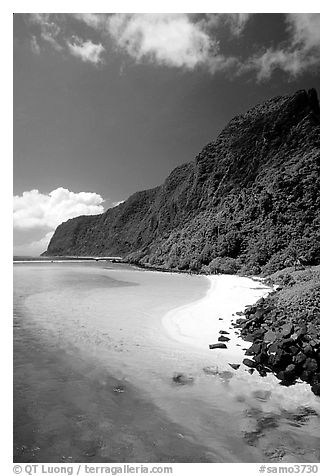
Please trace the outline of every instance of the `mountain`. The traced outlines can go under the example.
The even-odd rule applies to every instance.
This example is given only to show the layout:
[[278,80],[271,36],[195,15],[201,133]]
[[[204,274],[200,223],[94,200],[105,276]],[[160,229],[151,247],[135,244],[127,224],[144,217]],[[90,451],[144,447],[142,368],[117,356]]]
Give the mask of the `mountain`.
[[249,274],[274,272],[298,259],[306,264],[319,264],[319,106],[316,90],[299,90],[293,95],[276,97],[252,108],[247,113],[234,117],[214,141],[205,146],[193,162],[182,165],[173,170],[164,184],[153,189],[135,193],[124,202],[100,215],[76,217],[58,226],[44,255],[70,255],[123,256],[132,262],[150,266],[185,270]]

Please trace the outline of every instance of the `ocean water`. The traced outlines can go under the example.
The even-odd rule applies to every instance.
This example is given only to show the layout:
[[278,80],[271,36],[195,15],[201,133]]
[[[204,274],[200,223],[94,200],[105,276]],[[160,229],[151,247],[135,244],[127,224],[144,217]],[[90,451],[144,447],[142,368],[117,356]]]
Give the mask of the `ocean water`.
[[[165,326],[165,316],[186,308],[187,317],[211,319],[205,312],[205,300],[210,284],[206,277],[143,271],[127,266],[92,262],[74,263],[30,263],[14,264],[14,461],[19,462],[121,462],[185,462],[256,462],[260,461],[315,462],[319,460],[319,402],[303,384],[283,389],[272,375],[265,380],[248,374],[244,368],[234,372],[220,353],[188,343]],[[216,375],[208,374],[203,370],[208,367],[220,370]],[[180,384],[174,381],[174,375],[186,376]],[[221,295],[221,309],[223,300],[228,301],[228,296]]]

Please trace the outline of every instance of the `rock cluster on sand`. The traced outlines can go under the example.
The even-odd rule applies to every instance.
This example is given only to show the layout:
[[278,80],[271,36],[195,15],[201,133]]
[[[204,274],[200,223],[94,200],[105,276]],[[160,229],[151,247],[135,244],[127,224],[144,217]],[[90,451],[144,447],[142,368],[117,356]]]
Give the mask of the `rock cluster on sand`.
[[293,272],[289,270],[274,276],[275,280],[289,282],[285,286],[272,293],[265,299],[261,299],[254,305],[246,308],[243,317],[237,319],[234,325],[240,328],[242,337],[254,343],[246,352],[247,357],[252,355],[252,359],[246,358],[243,363],[252,368],[256,368],[263,377],[268,371],[273,371],[285,386],[292,384],[299,378],[310,384],[312,391],[318,396],[320,392],[319,373],[320,352],[319,329],[319,268],[314,268],[306,270]]

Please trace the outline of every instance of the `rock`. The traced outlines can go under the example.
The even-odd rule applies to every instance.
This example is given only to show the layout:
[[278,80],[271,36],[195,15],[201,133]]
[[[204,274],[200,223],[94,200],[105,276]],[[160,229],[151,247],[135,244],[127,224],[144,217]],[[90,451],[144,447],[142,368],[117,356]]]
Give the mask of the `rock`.
[[229,380],[235,375],[232,372],[228,371],[221,371],[223,372],[219,372],[219,376],[223,379],[225,380]]
[[223,342],[227,342],[231,339],[222,335],[218,338],[218,341]]
[[312,384],[311,389],[316,396],[320,396],[320,385],[321,384],[317,383],[313,385]]
[[218,367],[216,366],[207,366],[209,367],[204,367],[203,370],[206,374],[213,375],[218,375],[219,373]]
[[246,358],[243,360],[243,364],[251,368],[255,368],[257,364],[252,360]]
[[282,370],[278,372],[277,375],[276,375],[279,380],[281,380],[281,383],[285,385],[289,385],[291,382],[291,380],[290,375],[285,373],[285,371],[282,371]]
[[282,327],[281,332],[282,336],[286,338],[290,337],[293,332],[294,328],[292,324],[286,324]]
[[281,370],[287,366],[292,360],[292,356],[283,350],[279,348],[274,357],[274,364],[273,364],[277,369],[281,369]]
[[298,364],[302,364],[306,359],[306,356],[303,352],[299,352],[293,359],[294,363]]
[[286,368],[285,370],[285,374],[289,376],[294,376],[295,374],[296,366],[294,364],[289,364]]
[[240,316],[244,315],[244,312],[240,311],[235,312],[235,314],[239,316]]
[[269,459],[273,462],[281,461],[281,460],[285,455],[285,450],[281,448],[278,449],[268,450],[265,451],[265,455],[269,457]]
[[268,355],[264,352],[260,352],[260,353],[254,356],[255,363],[256,362],[264,365],[268,363]]
[[246,350],[245,355],[254,355],[258,354],[261,350],[261,344],[257,343],[255,344],[253,344]]
[[275,342],[268,347],[268,352],[271,353],[276,353],[279,347],[277,342],[276,344]]
[[289,352],[289,347],[294,344],[294,340],[290,337],[288,338],[283,338],[280,342],[280,347],[284,349],[285,351],[287,348]]
[[310,344],[306,344],[303,349],[304,354],[308,355],[306,356],[311,356],[313,354],[313,350]]
[[297,347],[293,345],[291,347],[290,345],[289,351],[292,355],[296,355],[298,354],[300,349]]
[[258,329],[254,331],[252,335],[253,341],[255,342],[256,340],[260,340],[263,336],[265,334],[265,330],[263,329]]
[[254,373],[255,369],[254,368],[250,368],[246,370],[252,375]]
[[229,332],[224,330],[220,330],[219,333],[225,335],[231,334]]
[[229,366],[235,370],[239,369],[240,365],[240,364],[229,363]]
[[223,343],[219,343],[215,344],[210,344],[209,347],[211,349],[215,349],[219,348],[221,349],[225,349],[228,347]]
[[175,373],[172,379],[174,383],[181,385],[193,384],[194,382],[194,378],[185,374],[181,373]]
[[304,364],[303,363],[303,368],[308,371],[310,372],[314,372],[318,370],[318,365],[315,359],[311,358],[307,358]]
[[117,386],[113,388],[113,392],[118,393],[124,393],[125,389],[123,386],[119,385],[120,386]]
[[276,340],[277,336],[276,332],[274,332],[271,330],[270,330],[266,332],[264,336],[264,341],[269,343],[270,342],[274,342]]

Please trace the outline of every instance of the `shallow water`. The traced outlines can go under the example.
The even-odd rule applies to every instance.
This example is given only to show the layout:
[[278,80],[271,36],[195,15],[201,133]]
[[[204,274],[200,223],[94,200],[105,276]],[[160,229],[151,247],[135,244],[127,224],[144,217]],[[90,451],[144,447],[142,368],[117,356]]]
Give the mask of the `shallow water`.
[[[222,351],[210,351],[205,343],[212,336],[204,332],[216,314],[214,306],[205,316],[205,296],[211,284],[205,277],[141,271],[121,265],[106,266],[102,263],[26,263],[14,265],[14,461],[56,462],[61,461],[148,461],[153,462],[176,461],[253,462],[270,460],[312,462],[319,460],[319,431],[318,400],[303,383],[289,388],[281,387],[272,375],[264,379],[249,375],[243,367],[235,372],[228,364],[228,358],[236,359],[244,343],[223,356]],[[247,288],[246,299],[254,301],[264,292],[249,280],[236,277],[233,291],[237,297],[237,286]],[[197,325],[184,336],[184,319],[200,322],[200,314],[208,325],[202,326],[201,339],[196,334]],[[184,386],[173,382],[173,376],[179,373],[190,378]],[[202,371],[207,367],[218,367],[219,373],[213,376]],[[237,306],[234,298],[220,296]]]

